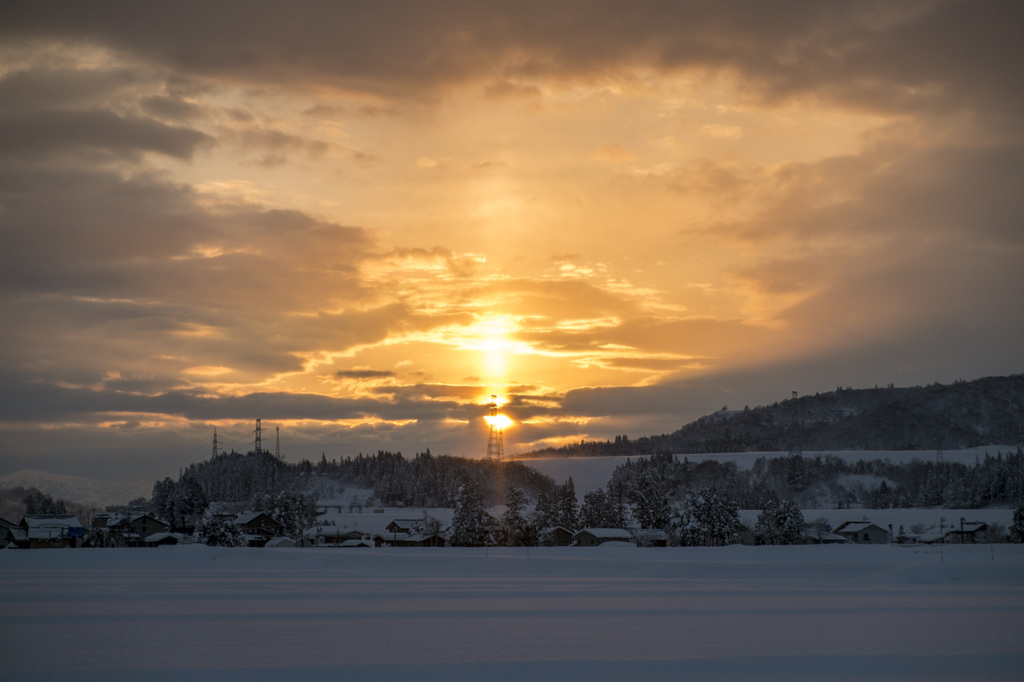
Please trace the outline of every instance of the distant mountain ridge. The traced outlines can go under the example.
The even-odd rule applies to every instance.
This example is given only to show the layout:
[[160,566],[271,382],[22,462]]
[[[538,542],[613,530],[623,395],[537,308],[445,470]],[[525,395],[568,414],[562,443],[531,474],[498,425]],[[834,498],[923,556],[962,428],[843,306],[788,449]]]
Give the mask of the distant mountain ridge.
[[890,387],[865,389],[840,388],[831,392],[800,397],[760,407],[721,411],[702,417],[670,434],[632,439],[620,435],[613,441],[579,443],[530,453],[537,455],[587,456],[604,455],[646,455],[669,452],[679,454],[689,453],[809,450],[911,450],[964,449],[990,444],[1016,444],[1024,441],[1024,374],[906,388]]
[[148,498],[151,492],[152,484],[127,485],[122,483],[114,483],[75,476],[54,474],[41,470],[25,469],[0,476],[0,485],[4,488],[13,488],[17,487],[34,488],[56,499],[103,507],[107,505],[122,504],[131,499],[139,497]]

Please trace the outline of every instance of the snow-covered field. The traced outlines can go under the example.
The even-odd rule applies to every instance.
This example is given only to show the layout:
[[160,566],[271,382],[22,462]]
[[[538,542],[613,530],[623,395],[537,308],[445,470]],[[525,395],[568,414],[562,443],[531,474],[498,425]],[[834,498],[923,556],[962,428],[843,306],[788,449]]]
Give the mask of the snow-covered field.
[[498,549],[225,549],[193,545],[152,549],[0,551],[0,676],[5,680],[516,680],[1020,680],[1024,661],[1024,545],[920,547],[832,546],[636,549],[631,547]]

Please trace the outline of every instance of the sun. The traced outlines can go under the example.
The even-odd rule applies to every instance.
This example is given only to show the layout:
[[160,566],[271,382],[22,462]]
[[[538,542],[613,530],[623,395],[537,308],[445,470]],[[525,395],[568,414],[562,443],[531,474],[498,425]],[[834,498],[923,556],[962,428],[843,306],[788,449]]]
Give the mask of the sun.
[[503,431],[515,423],[511,418],[503,414],[498,414],[493,416],[485,416],[484,419],[489,425],[499,430]]

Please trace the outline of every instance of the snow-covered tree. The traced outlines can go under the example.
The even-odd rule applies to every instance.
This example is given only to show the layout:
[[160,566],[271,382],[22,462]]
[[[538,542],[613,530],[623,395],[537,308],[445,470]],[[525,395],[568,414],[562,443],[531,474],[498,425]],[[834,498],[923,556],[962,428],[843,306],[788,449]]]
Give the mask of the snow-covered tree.
[[150,507],[153,513],[159,518],[169,523],[173,524],[174,516],[174,505],[176,484],[171,478],[166,477],[161,481],[157,481],[153,487],[150,503]]
[[1020,543],[1024,542],[1024,501],[1022,501],[1013,513],[1013,518],[1012,523],[1009,529],[1010,537],[1011,542]]
[[453,546],[481,546],[490,544],[490,517],[484,505],[481,490],[472,482],[465,482],[457,491],[450,541]]
[[688,495],[680,511],[676,531],[681,544],[714,546],[727,545],[737,540],[740,523],[736,503],[714,487],[708,487]]
[[669,482],[653,468],[647,468],[639,476],[629,494],[633,516],[642,529],[663,529],[667,527],[670,521],[672,512],[669,500]]
[[539,531],[559,525],[557,509],[551,495],[542,490],[538,495],[533,518],[534,525]]
[[758,517],[754,530],[760,541],[765,544],[782,545],[795,544],[801,541],[804,525],[802,513],[795,503],[789,500],[780,502],[774,498],[769,500],[764,509]]
[[576,495],[573,479],[570,477],[564,485],[556,487],[555,496],[555,504],[557,519],[556,524],[570,530],[575,530],[579,528],[579,505]]
[[525,493],[517,487],[509,487],[506,496],[506,510],[502,517],[502,524],[505,532],[507,546],[519,546],[530,544],[529,532],[530,528],[524,514],[527,503]]
[[196,536],[208,545],[214,546],[237,547],[245,546],[246,542],[244,534],[234,522],[232,518],[223,515],[207,514],[201,520],[196,530]]
[[265,512],[282,524],[285,530],[285,535],[295,538],[300,536],[303,530],[313,525],[316,518],[316,501],[315,497],[285,491],[279,493],[275,496],[260,496],[250,505],[254,511]]
[[173,527],[180,528],[188,528],[195,527],[206,511],[209,505],[207,497],[202,487],[196,478],[188,474],[180,478],[174,489],[173,514],[173,519],[169,519]]

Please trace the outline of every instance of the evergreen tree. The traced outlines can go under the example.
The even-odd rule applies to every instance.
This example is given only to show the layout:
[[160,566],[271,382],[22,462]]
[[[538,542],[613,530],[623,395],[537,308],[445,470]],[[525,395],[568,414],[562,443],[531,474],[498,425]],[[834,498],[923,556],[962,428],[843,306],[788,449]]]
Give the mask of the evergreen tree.
[[506,545],[511,546],[521,546],[529,543],[529,525],[523,513],[526,507],[527,502],[525,494],[520,488],[510,487],[506,495],[506,510],[502,518],[502,523],[506,537]]
[[557,519],[556,525],[561,526],[569,530],[574,531],[579,529],[579,506],[574,487],[573,479],[570,476],[566,483],[556,488],[555,504]]
[[450,541],[453,546],[481,546],[490,544],[489,515],[483,503],[482,493],[473,481],[469,481],[462,485],[458,490],[456,498]]
[[196,477],[185,474],[178,482],[175,487],[173,506],[173,511],[171,523],[176,528],[194,528],[209,506],[209,502],[203,489]]
[[607,496],[604,490],[598,489],[585,493],[583,504],[580,511],[580,522],[582,527],[587,528],[594,528],[611,527],[609,523],[611,516],[611,511]]
[[206,515],[200,521],[195,534],[209,546],[242,547],[246,545],[246,540],[243,532],[235,524],[231,518]]
[[680,514],[678,525],[679,540],[684,544],[691,545],[720,546],[729,544],[738,540],[738,529],[740,525],[737,504],[713,486],[688,495]]
[[773,498],[769,500],[764,509],[758,517],[754,531],[763,544],[783,545],[795,544],[801,541],[804,525],[802,513],[794,502],[788,500],[780,502]]
[[663,529],[668,526],[671,516],[671,508],[669,502],[669,483],[667,479],[652,468],[647,468],[640,474],[629,494],[633,515],[641,529]]
[[558,525],[558,517],[557,510],[551,496],[542,490],[538,495],[534,513],[534,526],[540,531],[553,527]]
[[174,513],[174,505],[176,484],[171,478],[166,477],[162,481],[158,481],[154,484],[150,503],[150,507],[153,513],[159,518],[169,523],[173,523]]
[[1009,529],[1010,537],[1011,542],[1020,543],[1024,542],[1024,501],[1022,501],[1014,512],[1012,523]]

